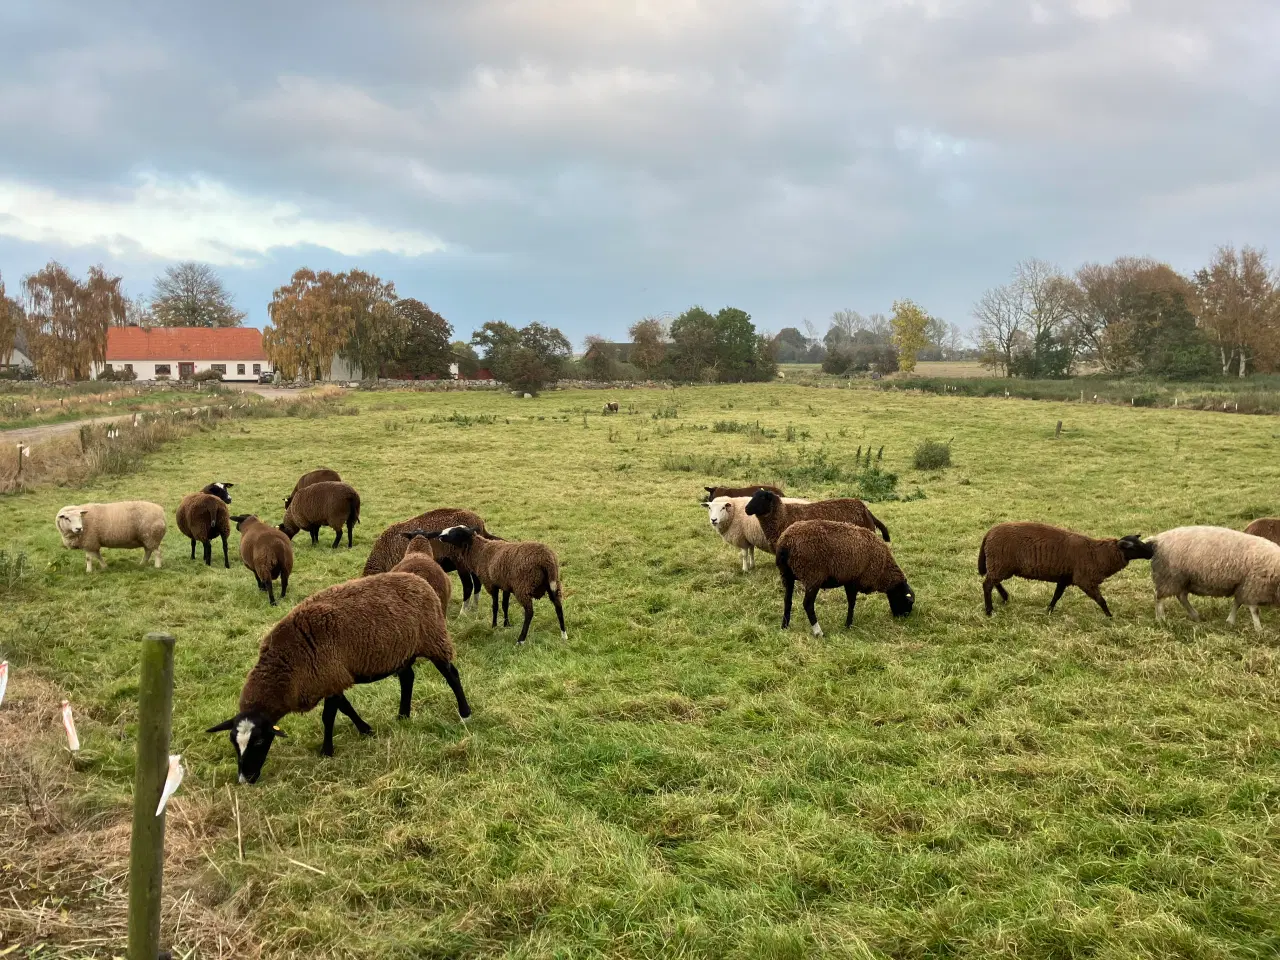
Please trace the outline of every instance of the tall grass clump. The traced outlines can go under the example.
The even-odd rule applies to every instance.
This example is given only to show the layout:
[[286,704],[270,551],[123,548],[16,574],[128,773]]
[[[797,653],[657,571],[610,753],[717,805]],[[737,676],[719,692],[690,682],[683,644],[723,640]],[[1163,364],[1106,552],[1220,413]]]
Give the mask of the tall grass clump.
[[0,592],[10,593],[17,589],[30,571],[30,567],[26,553],[22,550],[11,555],[6,549],[0,549]]
[[917,470],[935,470],[952,466],[950,442],[944,443],[933,440],[927,440],[917,446],[913,456],[913,464]]

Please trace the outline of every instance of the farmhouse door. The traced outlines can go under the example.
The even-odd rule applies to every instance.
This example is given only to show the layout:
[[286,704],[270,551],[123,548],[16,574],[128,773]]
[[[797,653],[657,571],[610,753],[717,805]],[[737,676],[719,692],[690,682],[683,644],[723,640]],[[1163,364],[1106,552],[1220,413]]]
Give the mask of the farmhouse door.
[[179,377],[184,380],[193,378],[194,374],[194,363],[188,362],[179,362]]

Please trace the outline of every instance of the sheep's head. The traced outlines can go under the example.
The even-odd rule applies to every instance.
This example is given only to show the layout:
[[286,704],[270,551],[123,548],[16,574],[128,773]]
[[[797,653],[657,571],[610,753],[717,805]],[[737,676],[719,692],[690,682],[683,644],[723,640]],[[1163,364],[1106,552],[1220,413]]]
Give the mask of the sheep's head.
[[413,530],[400,532],[409,542],[406,548],[406,555],[418,553],[433,554],[431,539],[427,531],[421,530]]
[[250,514],[233,515],[229,519],[236,524],[237,530],[242,530],[244,523],[250,520],[257,521],[258,519],[256,515]]
[[240,783],[255,783],[258,779],[272,743],[277,736],[286,737],[285,733],[266,715],[259,712],[240,713],[240,714],[208,729],[206,733],[229,731],[230,739],[236,753]]
[[291,540],[294,538],[301,528],[290,521],[287,511],[286,514],[278,528],[282,532]]
[[232,503],[232,498],[228,490],[235,484],[227,482],[214,482],[206,486],[201,492],[212,495],[217,497],[227,504]]
[[889,601],[891,612],[894,617],[904,617],[910,614],[914,605],[914,592],[909,583],[905,580],[886,592],[887,597]]
[[477,532],[476,528],[463,525],[457,525],[438,531],[427,532],[425,536],[433,539],[438,538],[441,542],[465,550],[470,546]]
[[1117,543],[1126,563],[1136,560],[1152,560],[1154,553],[1154,544],[1144,542],[1139,535],[1127,535],[1119,539]]
[[746,514],[750,516],[768,515],[774,511],[780,501],[779,497],[770,491],[761,489],[754,493],[745,508]]
[[55,522],[65,547],[74,547],[78,545],[83,535],[84,527],[84,517],[87,512],[87,508],[80,506],[68,506],[61,509],[56,516]]
[[732,520],[734,505],[730,500],[718,499],[705,504],[709,512],[709,521],[713,528],[719,531],[730,524]]

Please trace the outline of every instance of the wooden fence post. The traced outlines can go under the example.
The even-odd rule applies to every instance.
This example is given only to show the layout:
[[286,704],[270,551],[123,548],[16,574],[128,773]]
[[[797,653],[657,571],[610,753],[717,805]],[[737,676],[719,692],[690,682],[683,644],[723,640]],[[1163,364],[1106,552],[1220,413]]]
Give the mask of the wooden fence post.
[[165,822],[166,813],[156,814],[168,767],[172,706],[174,637],[161,633],[147,633],[142,645],[137,752],[129,881],[128,960],[156,960],[159,953]]

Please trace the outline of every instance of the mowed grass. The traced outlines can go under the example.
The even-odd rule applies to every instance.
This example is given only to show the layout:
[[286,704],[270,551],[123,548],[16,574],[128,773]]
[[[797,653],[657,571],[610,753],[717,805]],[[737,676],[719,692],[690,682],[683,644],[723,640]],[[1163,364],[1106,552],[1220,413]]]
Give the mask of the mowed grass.
[[[1011,581],[1012,602],[985,619],[975,559],[984,530],[1001,519],[1042,519],[1099,535],[1148,534],[1187,522],[1242,525],[1279,507],[1276,421],[1204,413],[765,386],[617,392],[624,413],[602,418],[600,392],[551,393],[532,400],[485,394],[354,394],[360,417],[239,422],[171,446],[141,473],[81,491],[47,491],[0,500],[6,546],[29,553],[39,571],[25,591],[1,598],[0,647],[19,679],[27,671],[59,686],[77,707],[84,749],[74,781],[80,816],[106,815],[130,802],[138,640],[148,629],[178,636],[173,745],[189,768],[169,824],[189,844],[198,837],[196,897],[275,957],[747,957],[1272,958],[1280,954],[1280,613],[1264,613],[1266,633],[1225,626],[1226,601],[1196,601],[1208,622],[1155,624],[1148,567],[1138,563],[1104,585],[1114,621],[1073,588],[1049,617],[1050,585]],[[569,641],[561,642],[549,603],[539,601],[528,645],[481,617],[450,614],[461,676],[476,713],[464,728],[436,671],[420,667],[413,719],[397,723],[395,681],[357,688],[351,699],[378,734],[364,741],[339,717],[334,759],[319,758],[320,714],[287,717],[259,785],[237,788],[230,743],[201,731],[231,714],[262,634],[305,595],[358,573],[381,527],[428,507],[474,507],[501,536],[545,540],[562,559]],[[893,621],[882,596],[861,599],[853,629],[843,630],[843,591],[824,592],[818,606],[827,636],[814,640],[801,613],[780,632],[781,592],[770,556],[745,576],[696,503],[706,482],[776,480],[753,469],[718,476],[663,468],[760,458],[784,465],[818,450],[851,470],[854,451],[872,444],[919,500],[873,504],[918,595],[911,618]],[[171,528],[160,572],[112,551],[104,575],[85,576],[82,555],[61,550],[51,518],[64,503],[141,497],[175,508],[181,496],[212,480],[234,480],[234,507],[279,520],[282,499],[299,473],[322,464],[339,469],[365,499],[354,551],[298,537],[289,601],[273,610],[237,563],[205,569]],[[910,468],[915,445],[952,438],[953,467],[931,474]],[[174,909],[165,936],[179,952],[194,942]],[[64,750],[53,724],[30,747],[50,759]],[[850,492],[837,483],[787,489],[814,498]],[[728,419],[761,424],[760,432],[712,432]],[[232,794],[238,799],[244,855],[239,859]]]

